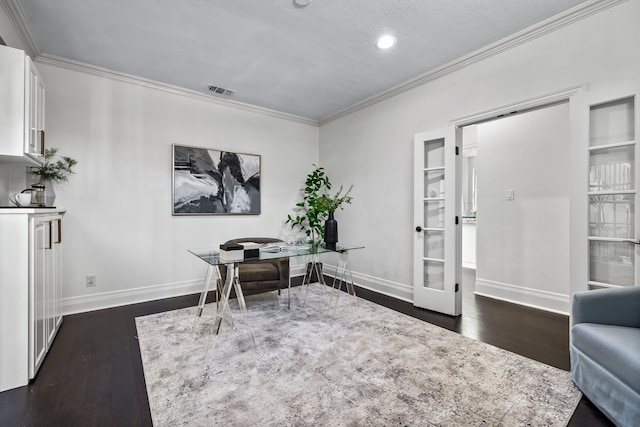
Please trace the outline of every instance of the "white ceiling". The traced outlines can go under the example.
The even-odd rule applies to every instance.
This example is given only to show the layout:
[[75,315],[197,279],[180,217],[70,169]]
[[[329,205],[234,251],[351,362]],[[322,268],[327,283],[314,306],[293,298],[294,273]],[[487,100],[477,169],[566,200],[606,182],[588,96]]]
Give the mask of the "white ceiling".
[[[40,55],[59,57],[205,93],[210,83],[237,91],[229,99],[319,121],[351,106],[578,5],[585,0],[314,0],[306,7],[299,7],[291,0],[8,0],[21,6]],[[398,41],[396,47],[388,51],[377,50],[374,40],[384,33],[392,34]]]

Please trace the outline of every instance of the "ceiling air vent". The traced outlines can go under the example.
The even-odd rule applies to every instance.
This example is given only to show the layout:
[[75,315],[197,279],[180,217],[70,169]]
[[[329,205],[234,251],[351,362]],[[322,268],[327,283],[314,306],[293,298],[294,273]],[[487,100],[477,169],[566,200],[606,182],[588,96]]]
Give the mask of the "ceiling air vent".
[[209,91],[219,95],[224,95],[229,96],[234,94],[235,92],[234,90],[221,87],[212,85],[209,85],[207,88]]

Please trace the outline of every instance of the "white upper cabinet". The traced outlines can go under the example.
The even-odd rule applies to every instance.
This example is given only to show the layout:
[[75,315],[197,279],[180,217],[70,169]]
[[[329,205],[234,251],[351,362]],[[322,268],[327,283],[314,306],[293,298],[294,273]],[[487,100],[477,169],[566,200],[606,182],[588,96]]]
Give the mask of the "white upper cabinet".
[[43,81],[28,55],[24,51],[0,45],[0,98],[2,102],[0,106],[0,162],[6,161],[30,163],[42,163],[45,146],[45,86]]

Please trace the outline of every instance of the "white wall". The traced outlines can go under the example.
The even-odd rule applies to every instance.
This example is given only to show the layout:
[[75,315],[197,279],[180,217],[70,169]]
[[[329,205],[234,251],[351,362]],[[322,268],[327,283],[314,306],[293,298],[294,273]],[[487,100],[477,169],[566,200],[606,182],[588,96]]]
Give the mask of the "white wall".
[[[593,89],[600,90],[621,83],[637,83],[640,75],[640,50],[635,47],[640,40],[640,0],[630,0],[549,33],[376,104],[321,126],[320,133],[320,160],[335,181],[354,184],[354,203],[338,215],[341,239],[365,243],[367,250],[352,254],[352,263],[359,283],[404,298],[412,300],[412,241],[415,225],[412,215],[413,136],[417,133],[450,125],[450,121],[586,83]],[[584,195],[576,204],[586,211],[586,165],[586,161],[580,170],[572,170],[571,190]],[[571,271],[572,290],[586,286],[586,254],[579,254]],[[582,222],[575,227],[586,229],[586,213],[573,212]],[[583,131],[572,128],[572,136]]]
[[[354,184],[354,203],[336,214],[340,225],[340,241],[364,243],[368,249],[354,252],[351,259],[357,282],[404,299],[412,300],[412,239],[415,225],[412,217],[413,137],[416,133],[449,125],[451,120],[585,83],[600,92],[612,85],[638,82],[640,71],[640,50],[635,48],[640,40],[640,0],[630,0],[473,64],[367,108],[321,126],[319,134],[320,152],[318,156],[318,128],[221,106],[141,86],[38,64],[48,86],[47,113],[47,141],[81,162],[71,182],[58,187],[58,204],[69,209],[65,221],[65,294],[67,310],[131,301],[145,293],[137,287],[154,287],[148,296],[193,289],[205,268],[185,252],[189,246],[209,246],[232,236],[254,234],[280,234],[279,225],[292,205],[299,186],[313,162],[320,161],[336,184]],[[170,217],[170,146],[174,142],[263,154],[263,214],[257,217]],[[583,171],[572,171],[570,192],[584,193]],[[98,275],[97,288],[84,288],[84,275],[89,273]],[[11,178],[0,176],[0,189],[8,179],[21,182],[20,172],[10,172]],[[577,282],[572,266],[571,290],[583,285]],[[0,28],[5,25],[6,17],[0,12]],[[572,128],[572,136],[583,131]]]
[[[188,248],[213,247],[231,238],[242,236],[287,236],[288,228],[282,225],[312,164],[318,162],[318,127],[228,107],[187,96],[40,63],[38,68],[47,86],[47,144],[78,160],[77,173],[66,183],[56,185],[57,205],[67,209],[64,221],[63,297],[65,312],[77,311],[198,290],[206,269],[204,263],[187,252]],[[262,155],[261,195],[262,213],[256,216],[171,216],[171,160],[173,143]],[[85,287],[86,274],[96,274],[96,288]]]
[[[478,204],[476,293],[551,309],[562,312],[567,310],[566,297],[569,293],[570,267],[569,205],[569,105],[566,103],[477,125]],[[506,189],[514,190],[514,200],[506,200]]]

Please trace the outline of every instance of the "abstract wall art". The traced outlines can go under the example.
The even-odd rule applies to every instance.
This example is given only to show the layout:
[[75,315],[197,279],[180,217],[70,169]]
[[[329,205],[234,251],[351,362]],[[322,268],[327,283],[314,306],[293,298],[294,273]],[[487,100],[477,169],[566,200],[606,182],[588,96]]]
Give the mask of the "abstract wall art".
[[173,164],[173,206],[172,211],[173,215],[197,215],[242,214],[255,215],[260,214],[261,205],[260,188],[261,156],[257,155],[178,145],[174,143],[172,160]]

